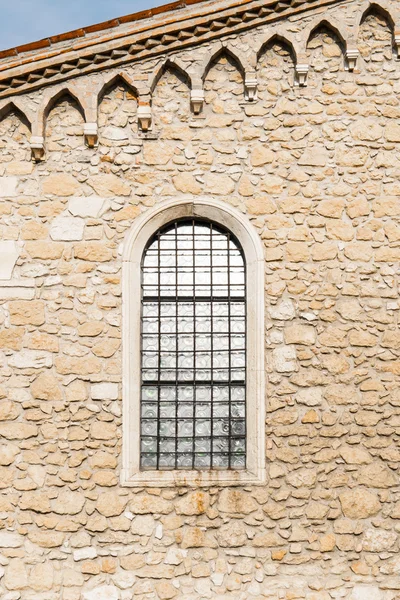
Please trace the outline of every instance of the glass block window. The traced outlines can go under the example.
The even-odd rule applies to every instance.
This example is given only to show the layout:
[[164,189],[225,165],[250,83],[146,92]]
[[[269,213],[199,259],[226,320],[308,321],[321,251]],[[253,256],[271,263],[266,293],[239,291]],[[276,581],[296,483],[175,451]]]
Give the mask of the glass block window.
[[184,219],[169,224],[160,229],[151,239],[144,253],[142,265],[141,372],[141,470],[183,470],[246,469],[246,268],[243,252],[237,240],[228,230],[211,222],[194,219]]

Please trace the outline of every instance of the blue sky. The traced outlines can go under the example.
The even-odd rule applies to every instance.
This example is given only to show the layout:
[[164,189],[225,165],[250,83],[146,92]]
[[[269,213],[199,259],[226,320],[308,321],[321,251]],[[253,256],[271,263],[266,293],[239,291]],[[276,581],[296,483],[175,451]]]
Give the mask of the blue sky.
[[0,49],[5,49],[38,40],[42,38],[106,20],[147,9],[167,3],[168,0],[0,0]]

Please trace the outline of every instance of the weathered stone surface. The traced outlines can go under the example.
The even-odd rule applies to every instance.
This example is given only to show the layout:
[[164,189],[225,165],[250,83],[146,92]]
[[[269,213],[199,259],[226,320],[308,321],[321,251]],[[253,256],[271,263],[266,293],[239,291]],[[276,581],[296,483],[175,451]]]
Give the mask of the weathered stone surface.
[[198,491],[185,495],[182,499],[175,503],[175,509],[178,514],[187,515],[189,516],[200,515],[206,512],[209,506],[210,500],[209,496],[206,492]]
[[22,440],[30,438],[36,436],[38,432],[37,427],[34,425],[29,424],[20,422],[14,422],[10,423],[0,423],[0,437],[11,440]]
[[62,394],[60,386],[58,381],[51,372],[43,372],[35,379],[31,386],[31,392],[33,397],[39,399],[43,400],[47,400],[58,401],[62,399]]
[[374,488],[389,488],[398,485],[398,479],[395,473],[388,468],[383,463],[375,462],[369,465],[362,467],[358,475],[358,483]]
[[74,246],[75,257],[82,260],[94,262],[106,262],[112,260],[112,250],[102,243],[98,242],[82,242]]
[[52,175],[45,179],[42,185],[42,190],[43,194],[48,195],[53,195],[65,197],[66,196],[71,196],[76,193],[79,188],[79,183],[75,178],[68,174],[59,174],[55,175]]
[[91,396],[93,400],[114,400],[118,398],[118,387],[119,387],[117,383],[112,383],[102,382],[104,383],[99,383],[91,386]]
[[288,344],[294,344],[311,345],[315,342],[316,338],[316,334],[315,330],[313,326],[303,325],[299,325],[295,324],[285,328],[285,342]]
[[273,355],[274,366],[277,372],[282,373],[292,372],[298,369],[296,358],[297,358],[296,351],[294,346],[283,346],[275,349],[274,348]]
[[1,258],[0,267],[0,280],[7,280],[11,279],[15,265],[19,257],[20,251],[16,242],[9,240],[2,240],[0,243],[0,254]]
[[118,516],[122,513],[127,503],[128,499],[118,495],[116,492],[105,492],[100,495],[98,499],[96,504],[96,508],[100,514],[106,517]]
[[388,531],[381,529],[370,528],[366,530],[363,539],[362,545],[364,550],[368,552],[384,552],[392,549],[397,540],[398,537],[396,533],[392,531]]
[[10,318],[12,325],[42,325],[45,321],[45,306],[43,301],[36,300],[34,301],[14,301],[9,303]]
[[356,489],[343,492],[340,496],[340,500],[343,513],[345,516],[354,519],[364,519],[375,515],[381,510],[381,505],[376,495],[361,488]]
[[67,216],[58,216],[52,223],[50,230],[50,236],[53,241],[77,241],[82,240],[85,224],[84,220],[82,218]]
[[89,184],[93,187],[94,191],[100,196],[104,198],[119,196],[129,196],[131,192],[129,185],[120,178],[113,174],[101,174],[93,177],[89,180]]
[[0,179],[0,198],[15,197],[17,194],[18,178],[13,176],[9,177],[3,175]]
[[83,600],[120,600],[120,591],[115,586],[111,585],[105,585],[97,587],[92,590],[83,593]]
[[89,217],[91,218],[95,218],[99,216],[105,203],[105,199],[103,197],[95,196],[89,196],[87,197],[74,197],[69,199],[68,204],[68,209],[71,214],[76,217],[80,217],[85,218]]
[[52,504],[52,509],[55,513],[63,515],[75,515],[81,512],[83,507],[85,503],[85,498],[80,492],[61,491],[58,497]]
[[229,489],[226,489],[221,492],[218,502],[218,510],[224,513],[238,513],[249,514],[258,508],[256,501],[247,493],[233,488]]
[[181,192],[193,194],[197,195],[201,193],[201,188],[200,184],[196,181],[195,177],[190,173],[182,172],[184,173],[180,173],[173,178],[173,182],[176,189]]
[[161,498],[148,495],[136,495],[130,502],[129,507],[130,511],[134,514],[141,514],[139,515],[156,513],[161,514],[167,514],[171,512],[172,506],[171,502],[168,501]]

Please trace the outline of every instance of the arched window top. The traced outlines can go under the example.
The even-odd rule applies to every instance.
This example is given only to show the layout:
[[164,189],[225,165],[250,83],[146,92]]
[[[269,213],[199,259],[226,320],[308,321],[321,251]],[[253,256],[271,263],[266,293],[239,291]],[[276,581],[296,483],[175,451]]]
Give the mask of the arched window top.
[[177,486],[241,485],[262,483],[265,479],[264,318],[264,260],[261,240],[246,217],[229,205],[209,198],[183,199],[155,207],[136,220],[124,243],[123,264],[123,342],[124,356],[123,453],[122,484],[130,486]]

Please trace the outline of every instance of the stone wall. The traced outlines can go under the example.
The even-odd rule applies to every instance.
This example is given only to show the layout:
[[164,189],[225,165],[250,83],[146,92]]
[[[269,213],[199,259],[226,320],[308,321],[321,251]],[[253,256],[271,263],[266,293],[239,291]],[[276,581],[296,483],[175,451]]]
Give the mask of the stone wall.
[[[73,98],[59,97],[46,120],[46,161],[35,164],[30,161],[30,129],[20,114],[8,114],[0,124],[0,415],[0,597],[4,600],[154,600],[182,599],[393,600],[400,598],[399,570],[400,490],[398,478],[400,406],[399,262],[400,256],[399,68],[393,55],[390,29],[382,17],[372,13],[361,24],[358,41],[361,58],[356,73],[345,72],[341,44],[332,32],[318,27],[308,42],[309,71],[307,88],[293,87],[294,72],[290,48],[274,40],[263,49],[258,64],[258,100],[245,103],[242,73],[233,59],[222,51],[211,66],[204,81],[205,105],[198,118],[190,111],[190,91],[183,73],[170,68],[163,70],[153,93],[153,129],[149,136],[137,134],[137,97],[119,81],[105,91],[99,109],[99,147],[93,151],[84,145],[82,116]],[[152,206],[183,194],[215,196],[247,213],[265,244],[266,298],[267,444],[268,482],[264,487],[220,489],[130,489],[119,486],[121,439],[121,247],[134,218]],[[26,98],[35,104],[41,91]]]

